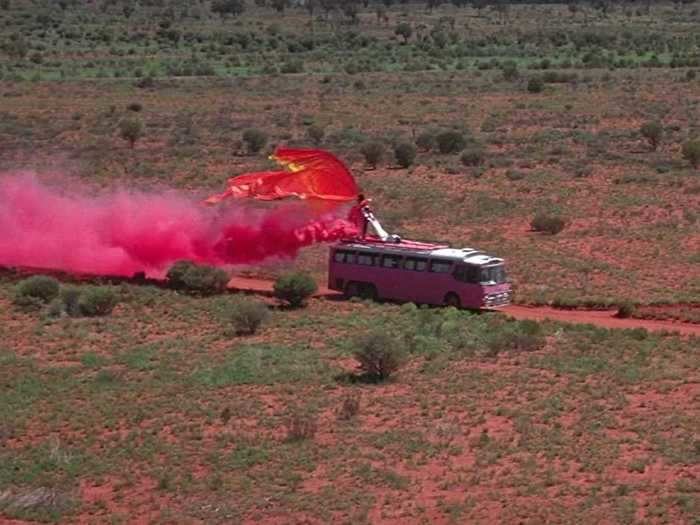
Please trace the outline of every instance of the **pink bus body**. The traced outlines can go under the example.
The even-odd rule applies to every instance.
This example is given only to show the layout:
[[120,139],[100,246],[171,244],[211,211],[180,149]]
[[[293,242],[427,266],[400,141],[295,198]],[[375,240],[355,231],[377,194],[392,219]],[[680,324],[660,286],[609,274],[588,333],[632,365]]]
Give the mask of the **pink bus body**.
[[341,291],[348,297],[357,296],[369,298],[412,302],[422,304],[445,305],[475,309],[504,306],[510,303],[512,293],[511,285],[506,279],[502,260],[469,248],[453,249],[442,245],[405,241],[399,243],[379,242],[372,240],[342,241],[330,248],[328,283],[330,289]]

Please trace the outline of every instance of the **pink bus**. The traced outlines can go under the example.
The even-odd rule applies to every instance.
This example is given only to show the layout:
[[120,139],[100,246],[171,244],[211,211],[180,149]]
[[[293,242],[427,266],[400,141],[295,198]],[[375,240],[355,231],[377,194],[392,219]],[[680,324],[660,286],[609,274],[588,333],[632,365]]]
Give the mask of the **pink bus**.
[[330,289],[341,291],[348,297],[405,301],[423,304],[444,305],[473,309],[501,307],[510,303],[512,292],[511,285],[506,279],[503,260],[470,248],[454,249],[444,245],[407,241],[395,243],[366,239],[343,241],[332,246],[330,250],[328,285]]

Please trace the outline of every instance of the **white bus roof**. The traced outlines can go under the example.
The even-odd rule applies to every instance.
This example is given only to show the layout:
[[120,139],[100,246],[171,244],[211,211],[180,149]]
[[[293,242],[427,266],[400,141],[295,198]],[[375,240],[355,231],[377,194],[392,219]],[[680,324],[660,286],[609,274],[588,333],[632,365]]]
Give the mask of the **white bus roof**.
[[426,256],[436,257],[464,262],[480,266],[485,265],[502,263],[503,259],[490,256],[481,251],[472,248],[468,248],[457,249],[438,244],[408,241],[403,241],[399,243],[370,241],[366,242],[358,240],[344,241],[335,245],[336,248],[342,248],[354,250],[369,250],[382,253],[388,253],[405,255]]

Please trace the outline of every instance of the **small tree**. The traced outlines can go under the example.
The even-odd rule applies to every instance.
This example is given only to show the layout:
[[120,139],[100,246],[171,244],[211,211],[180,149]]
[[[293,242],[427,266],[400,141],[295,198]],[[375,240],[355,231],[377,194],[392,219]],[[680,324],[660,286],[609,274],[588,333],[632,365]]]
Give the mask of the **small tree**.
[[565,221],[560,217],[544,213],[540,213],[535,216],[531,222],[531,228],[536,231],[547,233],[554,235],[562,231],[565,226]]
[[435,147],[436,143],[436,139],[435,134],[429,131],[420,133],[415,140],[416,146],[420,149],[424,151],[430,151]]
[[258,129],[252,128],[248,128],[243,133],[242,138],[245,143],[249,154],[255,154],[259,152],[266,145],[267,141],[267,137],[266,133]]
[[406,22],[402,22],[396,27],[395,31],[395,35],[403,37],[404,42],[408,42],[413,33],[413,30],[410,24]]
[[382,331],[376,331],[360,337],[355,341],[355,347],[354,356],[358,363],[358,367],[368,379],[376,381],[382,381],[388,379],[402,364],[404,359],[399,344],[395,338]]
[[303,305],[307,299],[313,295],[318,289],[317,284],[310,274],[303,272],[293,272],[279,277],[274,284],[273,290],[275,297],[284,301],[293,307],[299,307]]
[[10,5],[10,0],[0,0],[0,9],[7,10],[9,10],[11,3]]
[[376,168],[381,161],[383,157],[384,153],[384,148],[382,144],[378,142],[366,142],[361,146],[361,151],[368,165],[373,168]]
[[651,121],[644,124],[640,127],[640,132],[643,137],[647,140],[654,151],[656,150],[658,146],[662,136],[663,129],[661,125],[658,121]]
[[129,142],[131,148],[134,148],[136,141],[144,135],[143,124],[138,118],[128,118],[121,121],[119,125],[119,134],[121,138]]
[[310,140],[316,145],[320,145],[323,140],[325,133],[325,131],[323,127],[316,125],[311,125],[307,130],[307,134]]
[[689,141],[684,144],[682,148],[682,152],[683,158],[689,161],[692,166],[696,169],[700,167],[700,140],[695,140],[693,141]]
[[412,165],[416,157],[416,149],[414,145],[409,143],[400,143],[395,146],[394,151],[395,158],[400,167],[407,168]]
[[440,153],[445,154],[457,153],[463,150],[466,146],[466,142],[463,134],[457,131],[450,130],[439,133],[436,137],[436,142]]

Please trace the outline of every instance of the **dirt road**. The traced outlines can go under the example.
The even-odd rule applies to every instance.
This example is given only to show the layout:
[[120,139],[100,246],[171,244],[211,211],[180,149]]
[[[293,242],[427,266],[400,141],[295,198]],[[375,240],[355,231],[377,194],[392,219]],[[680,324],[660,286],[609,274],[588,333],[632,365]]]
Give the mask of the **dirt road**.
[[[692,335],[700,337],[700,325],[695,324],[656,320],[629,319],[622,319],[615,316],[616,310],[595,311],[583,310],[566,310],[547,307],[533,307],[517,305],[512,305],[500,310],[505,314],[517,319],[530,319],[540,321],[547,319],[562,322],[581,324],[591,324],[606,328],[628,329],[639,328],[644,328],[650,331],[669,331],[678,332],[684,335]],[[272,294],[273,283],[267,280],[241,277],[233,277],[229,283],[228,288],[233,289],[263,294]],[[322,297],[336,297],[341,294],[321,286],[315,296]]]

